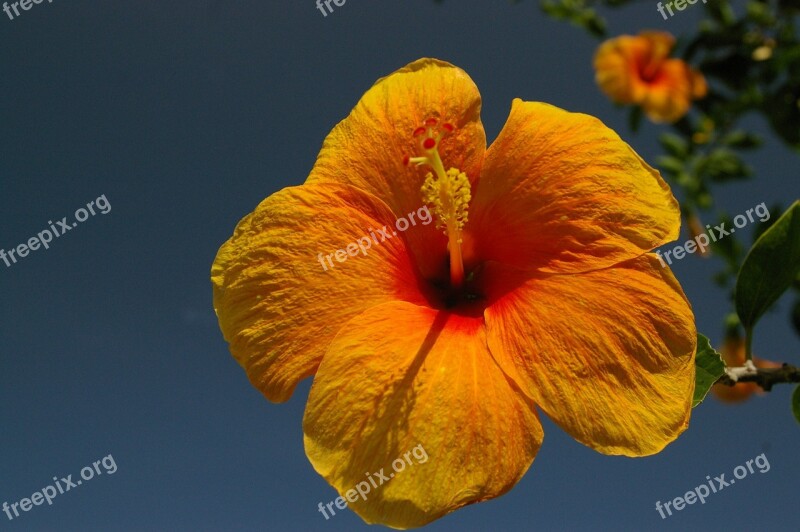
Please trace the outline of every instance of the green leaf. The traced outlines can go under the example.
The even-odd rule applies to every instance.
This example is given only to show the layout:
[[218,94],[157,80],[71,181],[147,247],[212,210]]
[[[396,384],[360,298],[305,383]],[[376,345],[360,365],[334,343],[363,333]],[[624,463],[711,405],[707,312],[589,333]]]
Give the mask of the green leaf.
[[604,19],[597,14],[593,9],[586,9],[576,17],[575,23],[580,26],[584,27],[590,34],[598,38],[604,38],[606,34],[606,25]]
[[723,182],[736,179],[741,179],[749,176],[752,172],[743,162],[739,156],[734,152],[724,148],[719,148],[710,153],[705,160],[701,168],[702,172],[707,175],[714,181]]
[[725,372],[725,366],[721,358],[720,354],[713,349],[708,338],[698,333],[697,348],[695,366],[696,364],[696,382],[692,405],[692,409],[703,401],[711,387]]
[[743,263],[737,279],[735,295],[737,313],[745,329],[750,331],[765,312],[791,285],[800,272],[800,200],[796,200],[787,210],[754,244]]
[[735,91],[741,91],[746,88],[748,81],[747,73],[751,67],[752,62],[749,56],[742,51],[736,49],[725,56],[716,56],[710,59],[706,59],[701,63],[699,68],[705,76],[717,79],[724,83],[731,89]]
[[685,160],[688,154],[688,142],[680,136],[670,133],[664,133],[658,138],[661,144],[668,154],[680,160]]
[[736,17],[732,7],[726,3],[718,2],[713,2],[707,5],[707,9],[715,20],[716,20],[725,26],[732,26],[736,19]]
[[800,424],[800,385],[794,391],[792,397],[792,410],[795,418]]
[[800,122],[800,107],[797,102],[800,100],[800,88],[787,83],[786,85],[779,89],[773,94],[766,98],[763,110],[770,122],[775,132],[787,143],[796,149],[800,148],[800,129],[797,124]]
[[673,174],[677,174],[683,171],[684,165],[682,161],[674,157],[670,156],[659,156],[656,160],[656,164],[663,170]]
[[[754,227],[752,242],[755,243],[758,239],[762,235],[778,220],[772,216]],[[784,209],[780,203],[773,203],[771,207],[767,211],[771,213],[774,212],[782,212]]]
[[628,124],[632,132],[636,133],[638,130],[641,124],[643,116],[643,112],[641,106],[632,106],[628,118]]
[[736,130],[727,135],[722,139],[722,143],[730,147],[740,149],[750,149],[759,147],[762,143],[761,139],[758,135],[740,130]]
[[774,16],[767,4],[762,3],[760,2],[749,2],[746,7],[747,15],[749,19],[758,24],[765,25],[770,25],[775,23]]

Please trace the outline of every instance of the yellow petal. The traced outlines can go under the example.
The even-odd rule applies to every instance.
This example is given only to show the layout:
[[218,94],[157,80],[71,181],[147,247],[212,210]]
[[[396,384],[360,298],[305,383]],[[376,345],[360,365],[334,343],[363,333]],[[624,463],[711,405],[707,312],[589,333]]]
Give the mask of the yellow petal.
[[420,59],[378,81],[366,92],[347,118],[338,124],[327,137],[307,183],[335,182],[353,185],[372,194],[386,202],[399,217],[420,205],[420,191],[425,174],[403,164],[404,155],[415,156],[418,149],[413,133],[429,116],[453,124],[457,129],[441,143],[440,152],[445,168],[457,167],[473,178],[478,175],[486,144],[484,131],[480,119],[481,100],[477,87],[464,71],[448,63],[433,59]]
[[680,221],[678,204],[657,171],[650,167],[615,133],[594,117],[566,111],[543,103],[524,102],[516,99],[506,125],[488,151],[470,215],[470,223],[479,235],[479,253],[485,260],[494,260],[513,266],[550,272],[580,272],[609,266],[635,257],[677,237]]
[[639,38],[644,43],[643,50],[639,53],[643,55],[642,59],[649,63],[659,63],[667,59],[673,48],[675,43],[675,37],[668,32],[656,31],[643,31],[639,34]]
[[[246,371],[252,383],[272,401],[287,401],[300,380],[314,373],[327,347],[342,325],[371,306],[398,299],[422,301],[404,242],[400,237],[391,235],[391,225],[385,243],[377,233],[369,247],[362,241],[366,253],[349,254],[348,245],[362,238],[371,240],[370,231],[393,223],[394,216],[385,204],[352,186],[328,184],[287,188],[266,199],[238,225],[232,238],[221,247],[212,268],[214,304],[222,331],[234,356]],[[344,261],[340,263],[334,253],[343,249]]]
[[[333,129],[326,139],[307,183],[343,183],[357,187],[383,200],[398,217],[403,217],[423,206],[421,188],[427,171],[403,164],[404,156],[416,156],[419,148],[413,133],[428,118],[436,118],[441,122],[451,123],[457,129],[440,142],[439,151],[445,168],[455,167],[466,173],[472,182],[478,177],[486,146],[485,133],[480,119],[481,99],[476,85],[464,71],[448,63],[433,59],[420,59],[378,81],[364,95],[349,115]],[[442,234],[432,224],[419,229],[422,236],[409,239],[411,249],[424,276],[431,277],[438,272],[446,256]],[[438,250],[430,249],[430,242],[439,242]]]
[[[347,504],[367,522],[402,528],[421,526],[464,505],[496,497],[506,492],[525,474],[544,438],[533,406],[505,377],[487,351],[483,319],[458,316],[396,301],[371,309],[351,321],[336,338],[314,379],[304,420],[306,453],[317,471],[344,496],[373,473],[395,474],[389,481],[370,489],[367,497]],[[392,463],[419,445],[428,457],[422,464],[415,460],[396,473]]]
[[639,71],[640,56],[644,54],[645,43],[639,37],[627,36],[622,36],[604,42],[598,47],[593,60],[597,83],[601,90],[617,103],[635,103],[640,95],[637,91],[641,83],[641,75]]
[[704,98],[707,94],[708,87],[705,78],[702,73],[695,69],[690,69],[690,82],[691,86],[692,98],[696,99],[700,99]]
[[[485,313],[489,346],[499,364],[554,421],[578,441],[603,453],[639,456],[657,453],[680,434],[688,424],[695,377],[694,359],[696,334],[691,308],[671,272],[661,267],[654,255],[649,254],[607,269],[574,275],[540,276],[529,280],[494,303]],[[510,286],[517,282],[507,273],[504,277]]]

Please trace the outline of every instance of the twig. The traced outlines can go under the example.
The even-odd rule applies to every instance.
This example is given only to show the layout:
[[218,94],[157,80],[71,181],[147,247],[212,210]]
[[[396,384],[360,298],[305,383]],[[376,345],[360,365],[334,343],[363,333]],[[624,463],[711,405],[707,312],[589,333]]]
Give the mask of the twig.
[[756,368],[751,361],[747,361],[743,367],[737,367],[727,368],[725,373],[715,382],[717,383],[729,386],[733,386],[738,383],[747,382],[753,382],[760,386],[764,391],[770,391],[775,384],[788,383],[800,383],[800,368],[784,363],[782,367],[778,368]]

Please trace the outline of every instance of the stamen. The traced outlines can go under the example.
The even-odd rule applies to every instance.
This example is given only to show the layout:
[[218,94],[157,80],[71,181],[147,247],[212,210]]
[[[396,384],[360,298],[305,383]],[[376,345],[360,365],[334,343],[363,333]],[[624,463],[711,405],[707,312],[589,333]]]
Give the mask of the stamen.
[[467,175],[455,168],[450,168],[446,173],[445,179],[434,179],[433,174],[429,172],[422,187],[423,198],[427,204],[431,205],[437,218],[436,228],[454,228],[459,231],[457,242],[462,243],[460,232],[465,226],[468,216],[468,207],[471,200],[471,188]]

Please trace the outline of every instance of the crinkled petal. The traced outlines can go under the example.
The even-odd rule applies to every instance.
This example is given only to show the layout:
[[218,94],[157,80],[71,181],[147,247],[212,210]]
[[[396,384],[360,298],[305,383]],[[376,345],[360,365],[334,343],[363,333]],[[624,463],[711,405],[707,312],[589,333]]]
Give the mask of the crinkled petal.
[[517,100],[513,104],[507,123],[488,151],[471,210],[467,230],[477,233],[478,253],[484,260],[494,260],[511,266],[548,272],[581,272],[605,267],[631,259],[677,238],[680,222],[679,205],[657,171],[649,166],[615,133],[594,117],[577,113],[571,113],[547,104]]
[[[696,346],[696,333],[692,311],[679,285],[668,269],[661,267],[655,255],[648,254],[611,268],[575,275],[551,275],[531,278],[496,301],[485,311],[489,347],[499,364],[552,420],[580,442],[603,453],[639,456],[657,453],[680,434],[688,424],[695,378],[694,357]],[[506,283],[517,283],[512,272],[503,275]]]
[[[306,453],[317,471],[345,497],[358,485],[371,491],[348,505],[366,521],[401,528],[421,526],[464,505],[496,497],[506,492],[523,476],[541,445],[543,434],[533,405],[503,374],[488,352],[483,319],[462,317],[397,301],[372,308],[351,321],[336,338],[321,365],[313,383],[304,420]],[[366,479],[378,472],[394,477],[373,488]],[[410,459],[401,471],[395,472],[393,463]]]
[[[220,326],[234,356],[246,371],[252,383],[272,401],[287,401],[300,380],[314,373],[328,346],[343,324],[372,306],[395,300],[422,301],[404,241],[389,230],[386,242],[372,230],[393,222],[393,214],[385,204],[360,190],[346,185],[326,184],[287,188],[269,197],[239,223],[232,238],[221,247],[212,268],[214,303]],[[366,255],[356,246],[347,247],[361,238]],[[343,249],[344,261],[338,262],[335,252]]]

